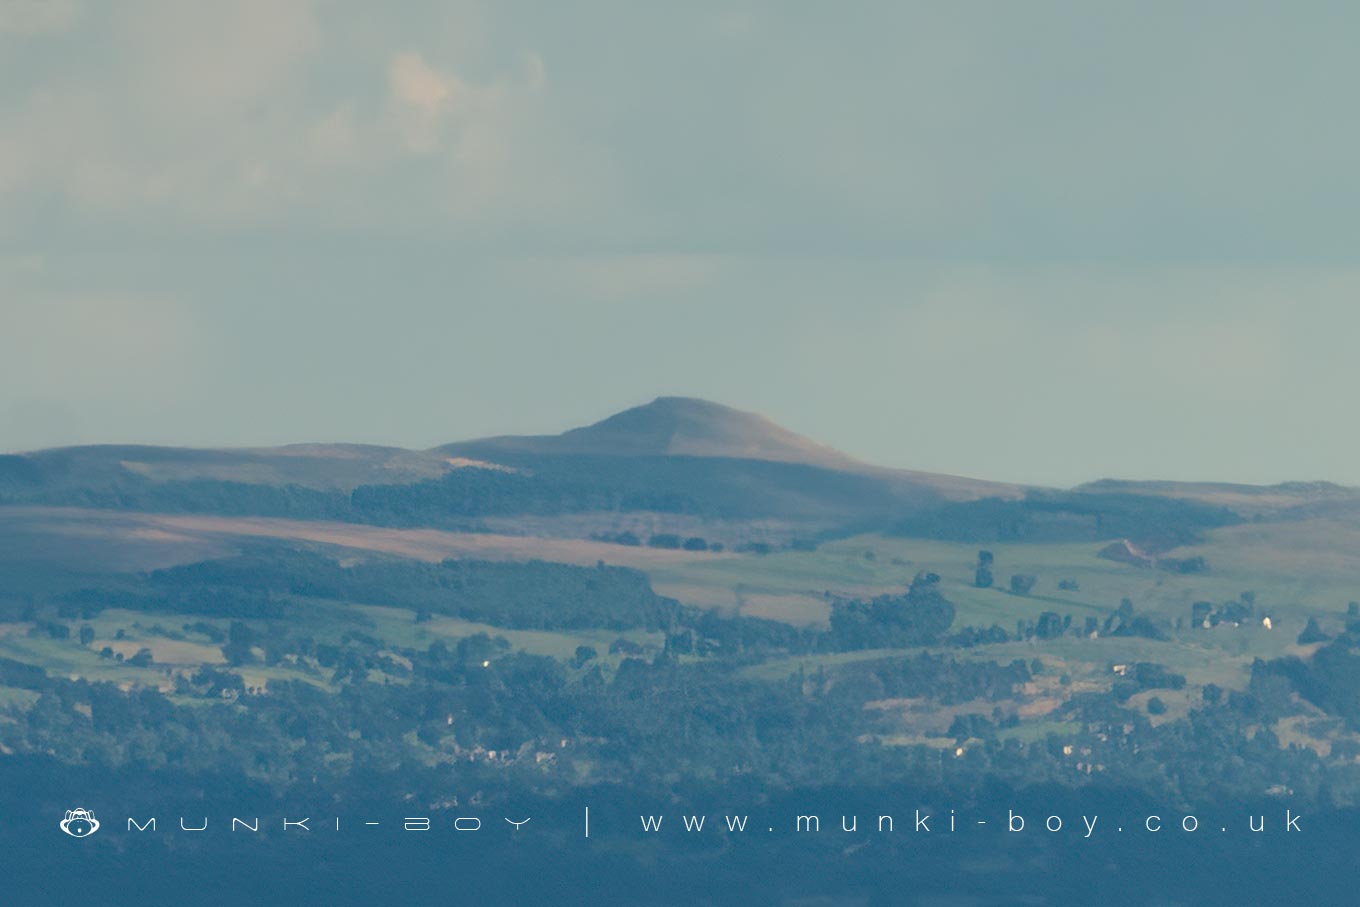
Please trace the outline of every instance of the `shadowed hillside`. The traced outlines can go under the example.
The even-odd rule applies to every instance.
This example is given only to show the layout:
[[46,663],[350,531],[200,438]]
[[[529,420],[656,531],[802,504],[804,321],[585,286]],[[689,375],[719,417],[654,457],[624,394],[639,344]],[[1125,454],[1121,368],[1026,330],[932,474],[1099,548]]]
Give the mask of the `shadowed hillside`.
[[865,466],[846,455],[783,428],[764,417],[700,399],[683,397],[660,397],[648,404],[631,408],[590,425],[549,436],[505,436],[448,445],[439,449],[456,452],[472,449],[486,453],[498,450],[547,454],[600,454],[646,456],[700,456],[792,462],[839,470],[860,470]]
[[758,415],[693,398],[665,397],[560,435],[501,437],[454,443],[422,452],[370,445],[304,444],[273,448],[205,449],[107,445],[67,448],[0,457],[0,504],[28,504],[336,520],[394,525],[472,528],[482,518],[600,513],[655,512],[703,518],[792,520],[815,532],[847,525],[878,525],[947,501],[1017,497],[1022,490],[1010,485],[870,466],[787,430]]
[[303,444],[272,448],[198,449],[124,445],[76,447],[0,457],[0,503],[232,517],[260,517],[616,541],[699,537],[724,544],[786,545],[855,532],[884,529],[904,536],[979,542],[1113,540],[1124,538],[1161,550],[1195,542],[1205,530],[1247,519],[1354,518],[1359,498],[1353,490],[1318,482],[1259,487],[1222,484],[1100,481],[1065,492],[873,466],[782,428],[764,417],[695,398],[663,397],[558,435],[506,436],[458,442],[422,451],[367,445]]

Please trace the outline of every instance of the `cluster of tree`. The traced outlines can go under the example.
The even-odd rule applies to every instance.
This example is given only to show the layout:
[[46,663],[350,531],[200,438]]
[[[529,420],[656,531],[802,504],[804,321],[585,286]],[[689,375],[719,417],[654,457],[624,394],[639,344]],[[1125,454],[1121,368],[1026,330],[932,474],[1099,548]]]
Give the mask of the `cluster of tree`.
[[1124,598],[1115,612],[1108,617],[1098,631],[1098,635],[1108,637],[1138,637],[1157,640],[1165,640],[1167,635],[1164,629],[1153,617],[1136,613],[1133,603],[1129,598]]
[[[711,541],[700,536],[684,536],[674,533],[658,533],[650,536],[644,541],[648,547],[677,550],[721,552],[727,548],[723,542]],[[645,544],[643,539],[632,531],[625,531],[596,533],[591,537],[595,540],[636,547]],[[769,542],[751,540],[736,544],[733,548],[736,552],[761,555],[769,554],[775,547]],[[807,552],[816,550],[817,542],[811,539],[795,538],[788,541],[788,550]]]
[[725,548],[722,543],[711,543],[702,537],[695,536],[683,537],[670,533],[662,533],[650,536],[646,544],[651,547],[676,550],[681,549],[688,551],[711,551],[720,552]]
[[263,547],[242,555],[159,570],[115,588],[85,589],[70,598],[86,606],[104,604],[141,610],[201,614],[240,619],[281,618],[292,599],[309,598],[392,605],[519,629],[632,628],[660,629],[673,623],[679,607],[675,601],[656,595],[644,574],[632,569],[606,566],[586,567],[538,561],[524,563],[458,560],[429,564],[403,559],[378,558],[346,566],[321,554],[295,549]]
[[[437,479],[405,485],[377,485],[358,488],[351,497],[357,520],[402,525],[437,525],[451,514],[468,515],[602,511],[648,511],[725,518],[749,516],[806,516],[809,505],[824,513],[861,518],[886,515],[903,505],[895,494],[874,478],[799,464],[720,458],[582,455],[578,456],[539,456],[498,452],[495,459],[519,470],[515,472],[464,469]],[[497,479],[462,474],[494,471]],[[475,492],[465,483],[478,483]]]
[[1255,613],[1255,592],[1245,591],[1235,600],[1218,604],[1206,601],[1197,601],[1192,604],[1190,621],[1191,629],[1209,629],[1221,624],[1238,625],[1252,620]]
[[867,601],[859,600],[843,601],[833,604],[828,635],[833,648],[843,650],[927,645],[936,642],[947,633],[955,618],[955,608],[940,591],[938,574],[922,571],[916,575],[907,591],[900,595],[883,595]]
[[1044,640],[1055,639],[1067,633],[1072,621],[1071,615],[1060,615],[1056,612],[1050,611],[1041,612],[1030,633],[1023,634],[1027,637],[1032,637]]
[[[1322,646],[1307,660],[1292,656],[1268,662],[1258,661],[1253,667],[1253,678],[1259,672],[1264,677],[1278,677],[1301,696],[1321,709],[1344,720],[1355,730],[1360,730],[1360,698],[1355,694],[1360,688],[1360,616],[1348,616],[1344,630],[1333,640]],[[1310,621],[1310,626],[1315,626],[1316,621]]]
[[[189,707],[158,693],[48,677],[38,668],[0,659],[0,685],[36,692],[36,703],[8,707],[12,722],[0,722],[0,744],[19,754],[46,754],[91,765],[232,773],[275,786],[311,779],[338,790],[376,772],[423,778],[421,766],[451,764],[458,778],[495,764],[499,784],[521,790],[560,790],[585,774],[642,784],[664,777],[706,777],[717,770],[759,786],[807,783],[864,784],[931,778],[964,789],[987,781],[1080,786],[1093,766],[1145,793],[1190,799],[1287,783],[1304,799],[1325,785],[1335,797],[1360,796],[1360,783],[1333,759],[1325,767],[1311,751],[1283,750],[1268,729],[1279,718],[1301,712],[1299,696],[1360,727],[1353,691],[1360,682],[1360,617],[1311,663],[1289,658],[1255,665],[1248,690],[1226,693],[1210,685],[1189,717],[1150,726],[1145,717],[1166,711],[1158,696],[1138,710],[1126,701],[1134,692],[1184,689],[1185,679],[1152,662],[1133,664],[1107,693],[1078,693],[1052,717],[1068,728],[1055,738],[1026,745],[1010,733],[1016,720],[1013,698],[1040,665],[922,653],[799,672],[786,681],[748,680],[740,666],[777,653],[830,651],[847,643],[832,630],[820,631],[678,607],[668,616],[666,648],[649,655],[624,640],[609,649],[624,659],[613,670],[586,644],[563,660],[512,652],[504,638],[480,635],[421,648],[396,647],[357,628],[321,643],[299,629],[312,621],[270,620],[190,621],[183,632],[217,637],[231,663],[286,663],[328,684],[270,681],[266,696],[246,687],[234,671],[209,667],[175,679],[174,697],[203,700]],[[159,573],[149,586],[241,586],[276,595],[296,609],[303,591],[334,595],[337,564],[306,554],[296,561],[232,559]],[[967,744],[954,759],[926,747],[883,747],[862,742],[896,732],[891,711],[863,708],[867,702],[908,697],[946,708],[964,703],[993,702],[992,714],[963,717],[948,732]],[[941,605],[937,577],[921,573],[906,593],[876,602],[887,638],[958,640],[966,629],[946,637],[953,613]],[[1045,611],[1028,631],[1036,637],[1071,631],[1071,617]],[[1114,633],[1137,622],[1130,603],[1104,623]],[[854,638],[855,645],[877,645],[883,637]],[[687,648],[706,660],[677,659]]]
[[[273,621],[300,613],[312,601],[349,601],[414,608],[419,622],[440,614],[513,629],[571,630],[588,628],[661,630],[666,633],[665,649],[674,653],[742,657],[747,661],[780,652],[792,654],[945,644],[964,648],[1012,639],[1002,627],[954,627],[955,607],[941,592],[939,575],[922,570],[903,593],[833,603],[828,629],[796,628],[781,622],[686,606],[655,594],[643,573],[628,569],[599,566],[591,568],[543,562],[448,561],[438,564],[379,558],[346,566],[317,552],[264,546],[243,555],[170,568],[69,594],[63,607],[88,616],[104,605],[141,611],[201,614],[238,621]],[[288,656],[315,657],[313,649],[298,649],[267,633],[262,639],[226,638],[222,629],[202,621],[184,627],[224,646],[224,654],[235,663],[277,663]],[[1137,614],[1127,599],[1103,623],[1088,617],[1085,635],[1166,637],[1152,617]],[[1073,632],[1071,616],[1047,610],[1035,620],[1019,620],[1014,638],[1053,639]],[[62,621],[39,621],[39,633],[70,635],[72,629]],[[178,630],[159,633],[174,638]]]
[[1173,672],[1160,663],[1138,662],[1129,666],[1125,666],[1125,674],[1113,685],[1112,692],[1120,700],[1127,699],[1137,693],[1147,690],[1159,689],[1180,690],[1186,686],[1186,678],[1182,675]]
[[206,479],[159,481],[124,470],[88,469],[74,478],[59,452],[47,452],[42,459],[9,456],[0,465],[0,503],[64,505],[119,509],[340,520],[398,526],[473,527],[479,518],[500,515],[544,515],[605,511],[647,511],[717,518],[784,517],[884,521],[915,501],[912,495],[877,478],[793,463],[699,457],[496,454],[510,469],[457,468],[435,478],[415,482],[361,485],[351,491]]
[[915,656],[886,659],[849,665],[837,672],[834,683],[855,685],[859,696],[868,701],[893,698],[920,697],[947,706],[978,700],[995,701],[1012,697],[1017,687],[1030,681],[1033,675],[1030,666],[1019,658],[1004,664],[983,660],[962,660],[943,655],[923,653]]
[[1240,522],[1240,517],[1230,510],[1195,502],[1147,495],[1083,492],[1035,492],[1019,500],[992,498],[966,502],[955,502],[910,516],[895,525],[894,531],[901,535],[958,541],[995,542],[1001,541],[1020,542],[1096,541],[1113,538],[1135,539],[1147,550],[1163,551],[1195,541],[1204,530]]
[[[60,463],[11,456],[0,462],[0,503],[44,503],[122,509],[340,520],[400,526],[472,527],[482,517],[497,515],[544,515],[596,511],[649,511],[719,518],[821,515],[858,521],[897,519],[894,531],[904,535],[964,541],[1065,541],[1128,538],[1150,551],[1163,551],[1196,540],[1202,531],[1240,521],[1230,510],[1194,502],[1146,495],[1089,492],[1032,492],[1020,500],[988,499],[923,507],[924,500],[891,490],[873,478],[798,464],[715,458],[497,455],[513,470],[465,468],[414,483],[362,485],[350,491],[205,479],[159,481],[124,471],[78,483],[62,479]],[[1158,566],[1187,572],[1204,568],[1195,558],[1177,561],[1161,558]]]
[[975,646],[1002,643],[1009,641],[1012,637],[1003,628],[995,624],[989,627],[964,626],[945,637],[943,643],[948,646],[960,648],[970,648]]
[[[0,742],[10,751],[109,769],[212,774],[280,787],[309,782],[335,794],[380,777],[398,777],[415,796],[441,796],[451,776],[463,783],[494,776],[495,786],[525,793],[561,791],[588,775],[650,790],[682,778],[739,777],[761,791],[813,784],[845,787],[927,783],[965,792],[988,783],[1079,789],[1092,778],[1082,766],[1095,766],[1128,789],[1175,802],[1207,802],[1287,783],[1302,804],[1321,791],[1343,803],[1360,797],[1360,780],[1353,765],[1321,761],[1310,749],[1282,748],[1268,726],[1302,708],[1291,692],[1298,688],[1355,717],[1353,692],[1360,658],[1346,649],[1312,676],[1296,659],[1257,663],[1247,690],[1225,694],[1214,688],[1187,717],[1155,726],[1125,702],[1128,689],[1077,694],[1052,717],[1068,730],[1029,744],[1009,733],[1017,721],[1010,701],[1036,668],[1018,659],[1005,664],[925,653],[822,668],[773,681],[748,679],[729,661],[688,663],[664,652],[650,658],[625,658],[611,674],[585,646],[568,661],[510,651],[505,642],[484,635],[399,652],[409,667],[401,683],[374,683],[371,674],[342,668],[374,658],[373,642],[358,632],[334,648],[333,692],[309,683],[270,681],[266,695],[251,695],[234,672],[209,666],[176,681],[175,699],[150,689],[124,691],[111,684],[50,678],[38,670],[0,659],[0,682],[37,693],[31,707],[6,706],[10,721],[0,722]],[[978,702],[995,703],[991,713],[960,717],[947,732],[968,745],[957,757],[926,746],[886,747],[872,741],[895,730],[891,713],[864,704],[905,696],[946,706]],[[1155,664],[1139,664],[1129,678],[1140,689],[1177,689],[1185,681]]]
[[[992,551],[984,549],[978,551],[973,584],[976,588],[991,588],[995,581],[993,570],[996,561]],[[1009,581],[1009,591],[1016,595],[1030,595],[1037,582],[1037,577],[1032,574],[1013,574]],[[1065,591],[1076,591],[1079,585],[1072,579],[1063,579],[1058,582],[1058,589]]]

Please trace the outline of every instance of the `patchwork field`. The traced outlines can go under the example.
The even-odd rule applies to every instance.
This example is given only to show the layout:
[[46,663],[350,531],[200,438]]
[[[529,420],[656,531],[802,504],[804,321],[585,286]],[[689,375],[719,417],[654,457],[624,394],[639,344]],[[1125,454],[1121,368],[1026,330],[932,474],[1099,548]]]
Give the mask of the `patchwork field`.
[[[921,570],[940,574],[940,590],[956,609],[954,628],[999,626],[1009,633],[1051,611],[1081,627],[1088,617],[1102,623],[1128,598],[1137,613],[1156,617],[1167,638],[1062,636],[946,650],[953,658],[1043,665],[1040,684],[1009,705],[1022,720],[1005,734],[1034,740],[1057,728],[1049,712],[1075,691],[1111,689],[1117,665],[1152,662],[1186,678],[1185,690],[1159,692],[1159,723],[1185,714],[1206,684],[1244,689],[1253,660],[1311,653],[1296,640],[1310,616],[1329,632],[1339,630],[1348,601],[1360,598],[1360,522],[1334,518],[1245,524],[1209,531],[1200,543],[1171,553],[1178,557],[1203,556],[1206,571],[1181,575],[1099,558],[1104,543],[992,544],[994,587],[977,589],[973,581],[980,545],[869,534],[824,542],[812,550],[784,550],[762,555],[661,549],[563,537],[390,528],[314,521],[98,511],[74,508],[0,507],[0,572],[28,577],[44,570],[67,574],[76,588],[88,576],[132,573],[231,555],[265,541],[322,549],[343,562],[363,559],[546,561],[585,566],[601,563],[641,569],[657,592],[688,604],[810,627],[824,627],[835,601],[902,593]],[[179,613],[140,613],[111,606],[72,624],[86,626],[93,639],[51,638],[34,625],[18,621],[0,627],[0,654],[59,676],[173,690],[177,679],[208,665],[240,674],[248,689],[264,689],[271,680],[299,680],[330,689],[332,672],[304,659],[230,667],[221,647],[231,621]],[[289,609],[288,630],[336,646],[358,632],[394,650],[421,650],[442,639],[450,645],[477,634],[504,638],[510,649],[570,662],[582,646],[595,653],[594,663],[610,672],[624,656],[609,651],[620,638],[641,651],[660,652],[665,635],[645,632],[518,630],[371,603],[310,599]],[[771,681],[940,649],[868,649],[774,658],[740,669],[749,680]],[[1231,602],[1246,593],[1254,596],[1254,620],[1206,629],[1190,627],[1193,602]],[[932,709],[927,727],[910,707],[884,712],[898,717],[901,733],[884,738],[885,743],[937,741],[940,721],[969,711]],[[1008,591],[1013,573],[1034,576],[1034,587],[1024,595]],[[14,688],[0,702],[26,706],[31,696]],[[1129,703],[1144,710],[1151,695],[1139,693]],[[1301,724],[1289,739],[1313,741]],[[270,621],[251,621],[265,634]],[[381,681],[404,682],[399,672]]]

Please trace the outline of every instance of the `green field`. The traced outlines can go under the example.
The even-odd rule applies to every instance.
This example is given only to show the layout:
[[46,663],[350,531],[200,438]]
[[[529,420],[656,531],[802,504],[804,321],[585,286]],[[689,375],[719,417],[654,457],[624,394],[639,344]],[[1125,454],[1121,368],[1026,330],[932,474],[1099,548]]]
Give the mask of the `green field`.
[[[209,624],[225,632],[231,621],[188,614],[162,613],[149,614],[109,608],[87,620],[73,621],[73,627],[88,625],[95,631],[95,641],[83,646],[75,636],[57,640],[15,624],[0,639],[0,656],[39,666],[52,676],[111,682],[124,687],[147,686],[169,689],[174,674],[191,673],[202,665],[213,665],[240,674],[248,687],[265,687],[270,680],[300,680],[329,689],[328,671],[301,664],[260,665],[226,668],[220,646],[201,633],[185,629],[190,625]],[[320,643],[339,643],[346,633],[357,631],[371,636],[396,649],[425,648],[441,640],[453,645],[461,638],[482,634],[506,639],[511,650],[569,660],[580,646],[594,647],[599,665],[612,669],[623,656],[609,654],[610,645],[620,637],[650,650],[661,648],[662,635],[640,631],[585,630],[577,632],[513,630],[443,616],[417,623],[415,610],[340,602],[312,600],[285,618],[290,630],[307,633]],[[99,655],[106,646],[127,659],[143,648],[152,652],[152,664],[143,667]],[[0,705],[28,705],[31,696],[0,697]],[[247,621],[262,629],[269,621]]]
[[[940,573],[942,591],[957,608],[955,626],[1000,626],[1013,634],[1018,620],[1033,621],[1045,610],[1069,616],[1078,628],[1089,615],[1102,622],[1128,597],[1138,613],[1153,615],[1167,628],[1167,641],[1134,637],[1090,638],[1075,634],[1041,642],[1035,640],[939,651],[957,657],[1003,662],[1040,659],[1047,673],[1098,689],[1108,689],[1114,680],[1113,665],[1152,661],[1186,677],[1187,689],[1160,695],[1168,710],[1157,722],[1183,715],[1206,683],[1233,690],[1245,687],[1253,660],[1308,653],[1295,640],[1310,616],[1330,632],[1340,629],[1347,603],[1360,595],[1360,532],[1351,525],[1317,521],[1234,527],[1210,533],[1202,544],[1174,553],[1178,556],[1203,555],[1210,566],[1205,574],[1179,575],[1115,562],[1096,556],[1103,544],[993,544],[995,588],[979,589],[972,584],[979,545],[879,536],[859,536],[822,545],[815,552],[790,552],[652,570],[657,587],[689,590],[696,600],[719,604],[762,595],[795,603],[790,622],[808,622],[807,601],[821,605],[816,620],[824,621],[834,596],[856,597],[903,590],[919,570]],[[845,652],[776,658],[743,670],[752,679],[773,680],[883,658],[912,656],[928,648]],[[1221,625],[1210,630],[1190,628],[1190,608],[1195,601],[1225,602],[1254,591],[1256,619],[1240,626]],[[1039,579],[1029,595],[1016,595],[1004,590],[1012,573],[1032,574]],[[1013,732],[1028,740],[1043,735],[1044,719],[1027,720]],[[1075,580],[1076,590],[1058,590],[1059,580]],[[1140,709],[1150,696],[1141,694],[1130,701]],[[1258,619],[1270,615],[1273,629],[1267,630]]]
[[[658,590],[679,590],[683,601],[731,607],[750,596],[787,597],[794,605],[790,614],[764,613],[758,615],[808,623],[807,601],[821,602],[819,621],[830,612],[830,596],[857,597],[903,590],[919,570],[940,573],[944,592],[957,608],[956,625],[990,626],[995,623],[1013,632],[1017,619],[1032,620],[1045,610],[1071,615],[1077,624],[1087,615],[1104,618],[1128,597],[1139,612],[1188,621],[1192,603],[1202,600],[1218,603],[1235,599],[1244,591],[1255,591],[1257,614],[1271,616],[1279,634],[1297,635],[1310,615],[1336,622],[1350,601],[1360,597],[1360,528],[1344,523],[1318,521],[1235,527],[1211,532],[1204,543],[1174,552],[1176,556],[1204,555],[1210,567],[1204,574],[1180,575],[1115,562],[1096,556],[1105,543],[1061,544],[986,544],[995,556],[995,587],[977,590],[972,583],[979,545],[865,535],[825,544],[813,552],[787,552],[648,569]],[[1029,595],[1011,595],[1005,588],[1011,574],[1031,574],[1039,579]],[[1245,634],[1235,638],[1223,636],[1215,645],[1240,655],[1259,649]],[[1061,580],[1076,581],[1076,591],[1059,590]],[[1277,649],[1272,642],[1259,651],[1263,654]]]
[[[672,557],[641,565],[658,591],[686,603],[810,626],[824,625],[835,600],[902,592],[920,570],[941,575],[941,591],[956,607],[954,628],[999,626],[1010,634],[1047,611],[1069,617],[1078,630],[1090,616],[1103,624],[1125,598],[1165,629],[1167,640],[1132,637],[1090,638],[1075,630],[1057,639],[1016,641],[965,648],[889,649],[781,656],[741,668],[741,676],[756,681],[780,682],[800,672],[833,674],[848,665],[933,651],[957,659],[1036,663],[1043,669],[1031,688],[1008,704],[1022,719],[1007,735],[1033,741],[1063,728],[1049,713],[1072,692],[1108,690],[1117,681],[1115,666],[1151,661],[1187,678],[1185,690],[1158,692],[1167,712],[1154,720],[1164,722],[1187,713],[1207,683],[1231,690],[1245,687],[1253,660],[1308,653],[1295,642],[1308,617],[1316,617],[1328,633],[1340,629],[1347,602],[1360,597],[1360,526],[1339,519],[1245,524],[1209,532],[1201,543],[1173,553],[1178,557],[1203,556],[1208,571],[1184,576],[1099,558],[1104,543],[985,545],[871,535],[826,542],[813,551],[784,551],[767,555]],[[331,690],[331,671],[305,659],[228,668],[219,641],[187,626],[206,623],[225,634],[231,621],[188,614],[136,612],[111,608],[84,620],[70,620],[71,639],[54,639],[23,623],[5,625],[0,636],[0,656],[39,666],[50,675],[172,690],[177,676],[210,664],[240,674],[249,689],[266,688],[271,681],[299,680]],[[664,645],[664,635],[644,632],[515,630],[438,615],[419,621],[415,609],[309,598],[294,600],[282,619],[289,633],[309,636],[319,644],[342,645],[347,633],[358,632],[378,640],[399,664],[402,652],[482,634],[505,639],[511,650],[571,661],[579,646],[594,648],[601,668],[611,672],[623,658],[608,651],[620,636],[652,653]],[[1222,604],[1250,591],[1256,596],[1253,621],[1207,629],[1190,628],[1191,605],[1199,600]],[[974,708],[966,705],[924,718],[905,710],[881,743],[937,740],[949,715]],[[975,588],[973,578],[980,546],[994,552],[994,588]],[[0,691],[0,707],[25,709],[34,699],[23,690]],[[1011,594],[1007,588],[1011,574],[1032,574],[1038,580],[1028,595]],[[106,647],[128,659],[144,648],[151,651],[152,664],[140,667],[98,654]],[[1289,728],[1289,740],[1314,745],[1306,730]],[[81,625],[92,628],[95,641],[83,646],[76,637]],[[403,683],[404,677],[373,672],[372,681]],[[1130,698],[1130,706],[1145,711],[1149,693]],[[270,620],[248,622],[267,633]]]

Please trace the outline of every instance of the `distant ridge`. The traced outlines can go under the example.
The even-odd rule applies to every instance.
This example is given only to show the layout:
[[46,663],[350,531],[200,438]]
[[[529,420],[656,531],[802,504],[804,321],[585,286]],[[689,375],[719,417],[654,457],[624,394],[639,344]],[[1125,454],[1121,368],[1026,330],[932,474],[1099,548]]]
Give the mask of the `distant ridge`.
[[[762,501],[761,507],[785,514],[835,514],[835,520],[900,507],[920,508],[946,501],[1023,497],[1026,487],[955,476],[871,465],[784,428],[763,416],[694,397],[664,396],[557,435],[502,436],[456,442],[420,451],[361,444],[298,444],[269,448],[186,448],[133,445],[99,445],[53,449],[0,458],[0,500],[41,503],[106,501],[122,507],[134,492],[144,497],[171,490],[165,508],[200,508],[217,493],[247,511],[262,506],[247,499],[262,487],[289,489],[273,507],[298,507],[296,489],[349,493],[362,486],[402,485],[438,479],[463,469],[544,475],[554,470],[566,489],[579,479],[614,487],[617,494],[645,496],[663,485],[683,495],[708,494],[715,500]],[[599,465],[566,462],[586,455],[614,460],[613,465]],[[349,502],[332,502],[332,510],[343,510]],[[678,470],[685,470],[686,480],[676,486]]]
[[447,445],[439,450],[452,451],[474,445],[482,453],[498,450],[543,454],[604,454],[620,456],[680,456],[723,457],[804,464],[845,471],[857,471],[868,467],[839,452],[788,430],[762,416],[701,399],[685,397],[663,396],[643,405],[630,408],[587,426],[572,429],[558,435],[536,436],[503,436]]
[[1337,511],[1353,511],[1360,496],[1360,489],[1325,481],[1292,481],[1266,485],[1214,482],[1103,479],[1078,486],[1073,490],[1081,493],[1137,495],[1188,500],[1230,508],[1239,513],[1250,516],[1270,514],[1289,511],[1299,517],[1324,515]]
[[[782,427],[761,415],[693,397],[663,396],[560,434],[488,437],[417,450],[359,444],[297,444],[280,447],[196,449],[123,444],[61,448],[0,457],[0,503],[332,518],[381,511],[384,519],[409,520],[414,510],[444,520],[597,510],[613,513],[684,508],[732,517],[801,520],[824,526],[865,526],[927,513],[931,533],[960,533],[978,521],[1012,520],[1007,532],[1018,532],[1014,508],[992,505],[966,512],[944,506],[995,498],[993,505],[1037,497],[1036,512],[1048,513],[1061,504],[1085,520],[1100,506],[1117,515],[1137,508],[1136,497],[1203,504],[1249,518],[1360,518],[1360,490],[1322,482],[1291,482],[1262,487],[1229,483],[1101,480],[1064,491],[869,464]],[[372,490],[405,485],[405,493]],[[386,512],[372,502],[391,499]]]
[[763,416],[698,398],[663,396],[643,405],[629,408],[597,422],[556,435],[502,436],[452,443],[433,449],[438,453],[493,460],[500,455],[559,456],[582,455],[721,458],[795,464],[868,477],[885,483],[885,489],[925,491],[946,500],[970,500],[982,497],[1018,498],[1025,492],[1021,486],[940,474],[876,466],[859,460],[782,427]]

